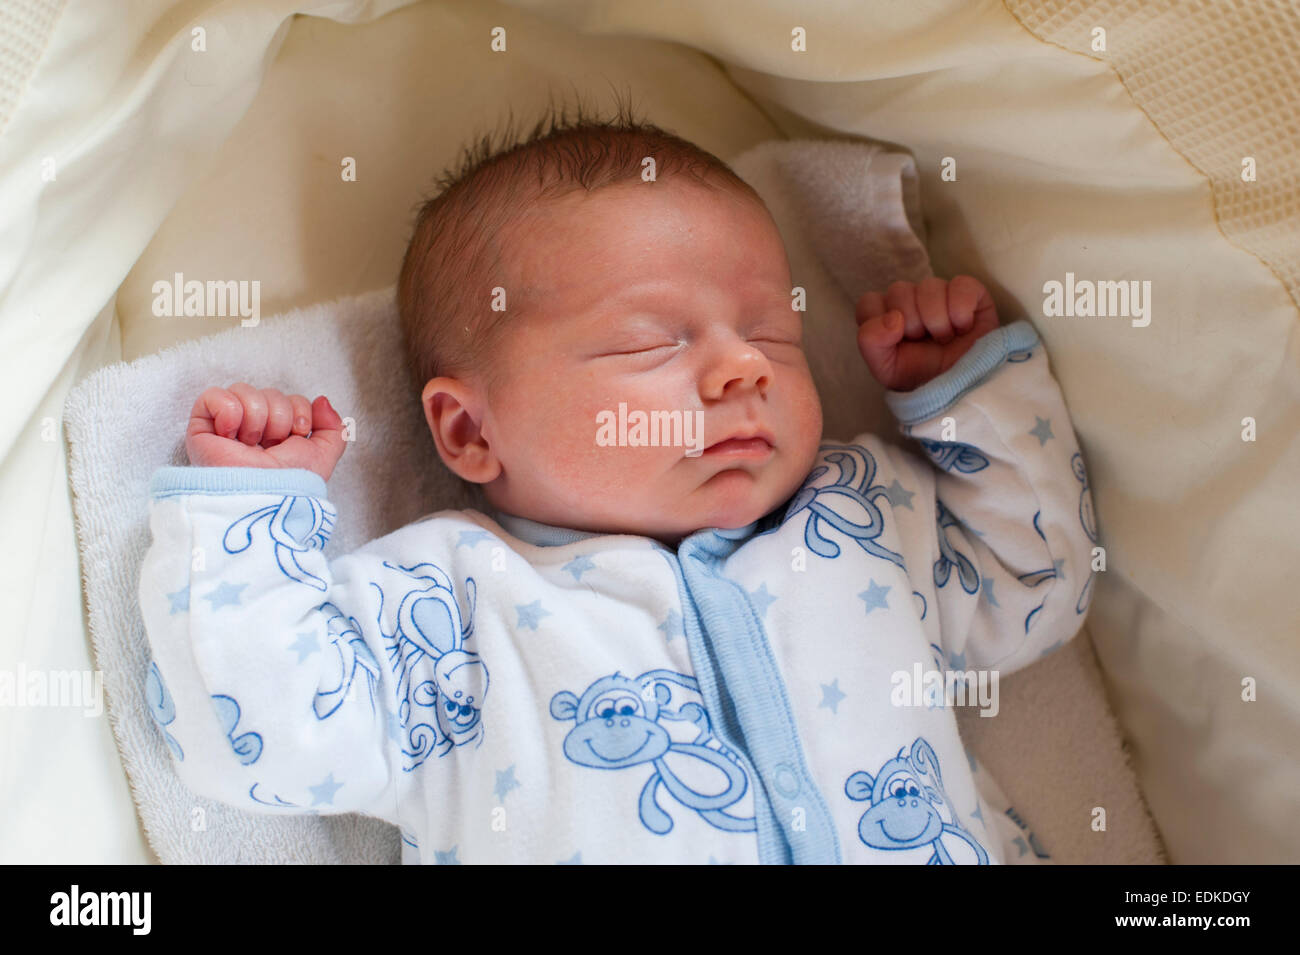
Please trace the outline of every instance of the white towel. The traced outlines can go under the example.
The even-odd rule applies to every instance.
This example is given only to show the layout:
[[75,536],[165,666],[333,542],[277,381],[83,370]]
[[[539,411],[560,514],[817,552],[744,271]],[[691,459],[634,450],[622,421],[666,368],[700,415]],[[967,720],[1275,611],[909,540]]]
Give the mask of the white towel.
[[[399,832],[385,822],[353,815],[282,817],[250,814],[196,797],[181,785],[144,700],[148,648],[137,604],[138,571],[148,540],[148,482],[157,466],[188,463],[182,443],[191,405],[203,388],[241,380],[289,393],[324,394],[353,425],[355,440],[329,481],[330,498],[340,512],[326,555],[341,555],[435,510],[485,506],[479,491],[455,478],[440,462],[405,370],[393,288],[267,318],[254,328],[236,328],[92,373],[70,393],[65,409],[69,464],[91,635],[108,698],[109,715],[148,840],[163,863],[399,863]],[[914,161],[868,142],[765,142],[730,163],[767,201],[787,246],[794,284],[806,289],[805,347],[823,403],[826,438],[844,438],[868,429],[901,446],[904,442],[857,350],[853,303],[863,292],[930,275]],[[999,779],[1035,835],[1034,842],[1059,862],[1133,862],[1159,859],[1157,838],[1121,749],[1118,727],[1108,708],[1088,641],[1079,641],[1006,683],[1000,720],[959,720],[973,752]],[[1097,802],[1107,807],[1112,822],[1109,840],[1090,830],[1086,809]],[[1063,718],[1077,730],[1070,753],[1051,749]],[[1081,795],[1070,783],[1084,767],[1090,789]]]

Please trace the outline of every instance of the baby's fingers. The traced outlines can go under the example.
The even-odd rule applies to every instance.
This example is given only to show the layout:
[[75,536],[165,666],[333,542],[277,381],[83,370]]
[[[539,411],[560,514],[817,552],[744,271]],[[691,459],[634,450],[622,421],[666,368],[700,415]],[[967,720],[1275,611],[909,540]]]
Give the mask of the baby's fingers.
[[261,442],[263,447],[268,448],[285,440],[292,433],[294,414],[291,399],[277,389],[267,388],[261,391],[268,407],[267,420]]
[[243,420],[243,405],[234,394],[224,388],[212,387],[205,390],[197,399],[191,411],[187,435],[204,434],[215,434],[221,437],[234,439]]
[[910,340],[919,340],[927,337],[927,332],[917,308],[916,286],[912,283],[899,280],[893,283],[887,289],[885,295],[885,308],[892,310],[897,310],[905,319],[904,337]]
[[894,388],[898,372],[898,348],[904,332],[905,320],[898,310],[890,310],[882,315],[878,315],[868,319],[859,327],[858,342],[860,351],[873,376],[887,387]]
[[244,382],[239,382],[230,386],[230,390],[243,404],[243,420],[239,427],[236,439],[250,446],[258,445],[265,430],[268,414],[268,402],[259,390]]
[[945,280],[935,277],[927,277],[918,284],[916,294],[917,308],[923,323],[931,338],[940,344],[947,344],[955,337],[949,315],[948,284]]
[[345,450],[346,444],[342,433],[343,424],[342,420],[325,396],[318,396],[311,405],[312,415],[312,431],[309,440],[321,457],[321,475],[326,481]]
[[990,294],[980,281],[968,275],[958,275],[951,280],[948,293],[949,313],[955,326],[963,333],[969,331],[973,328],[981,335],[999,325],[995,304]]
[[290,395],[290,401],[293,415],[292,434],[299,435],[305,437],[310,433],[312,426],[313,414],[311,402],[304,396],[299,394]]

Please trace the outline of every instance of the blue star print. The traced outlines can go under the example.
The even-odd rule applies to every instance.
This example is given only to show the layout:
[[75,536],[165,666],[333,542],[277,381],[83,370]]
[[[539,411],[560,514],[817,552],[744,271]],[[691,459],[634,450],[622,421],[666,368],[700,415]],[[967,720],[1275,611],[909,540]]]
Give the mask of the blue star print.
[[517,626],[521,628],[526,627],[535,631],[542,617],[550,615],[550,612],[542,608],[540,600],[536,600],[526,605],[516,605],[518,616]]
[[513,764],[504,771],[497,771],[496,776],[496,783],[494,791],[499,801],[504,802],[505,796],[514,789],[520,788],[521,784],[514,778],[515,765]]
[[823,692],[823,699],[819,706],[828,708],[832,710],[833,714],[837,715],[837,705],[847,696],[838,687],[838,678],[830,684],[822,684],[821,688]]
[[1036,437],[1040,442],[1040,447],[1044,445],[1048,439],[1055,437],[1052,433],[1050,423],[1050,419],[1044,419],[1035,415],[1036,421],[1036,426],[1028,432]]
[[915,496],[915,492],[911,492],[904,489],[895,478],[890,487],[886,490],[886,494],[891,504],[896,507],[903,506],[913,510],[911,500]]
[[318,785],[308,787],[313,797],[312,805],[327,804],[332,805],[334,796],[343,784],[335,781],[332,772]]
[[169,615],[179,612],[187,612],[189,608],[190,595],[189,590],[189,584],[182,589],[173,593],[167,594],[170,604]]
[[571,573],[576,581],[580,581],[582,573],[595,567],[595,563],[586,555],[579,555],[562,567],[563,570]]
[[462,546],[475,547],[480,541],[492,539],[492,535],[485,531],[481,530],[475,530],[471,531],[460,531],[459,538],[456,546],[458,550]]
[[857,596],[865,601],[868,616],[874,609],[881,608],[888,609],[887,598],[886,596],[891,587],[881,587],[872,579],[868,590],[860,592]]
[[248,584],[233,585],[228,582],[223,582],[212,593],[205,595],[205,599],[212,601],[212,610],[214,611],[220,607],[228,605],[233,606],[240,606],[239,595]]
[[435,850],[435,863],[441,865],[460,865],[461,863],[457,856],[458,846],[453,846],[450,850],[446,852]]
[[754,606],[756,611],[760,618],[764,617],[767,609],[777,598],[768,594],[765,582],[757,590],[749,593],[749,597]]
[[683,617],[675,610],[670,610],[664,621],[656,628],[665,633],[665,638],[666,642],[670,642],[674,636],[680,635],[684,636]]
[[567,860],[561,860],[557,861],[556,865],[582,865],[581,856],[581,852],[577,851],[573,857]]
[[297,634],[297,641],[287,649],[298,652],[299,655],[297,663],[302,663],[312,652],[319,652],[319,646],[317,635],[313,632],[305,632]]
[[994,580],[985,576],[983,579],[983,588],[984,594],[987,600],[992,606],[1001,607],[993,592]]

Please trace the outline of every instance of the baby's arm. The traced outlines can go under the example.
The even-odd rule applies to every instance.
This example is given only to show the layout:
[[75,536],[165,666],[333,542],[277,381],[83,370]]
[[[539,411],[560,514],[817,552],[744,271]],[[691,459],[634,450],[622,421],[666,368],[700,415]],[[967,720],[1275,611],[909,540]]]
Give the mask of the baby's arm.
[[[934,466],[937,557],[931,567],[910,569],[932,575],[942,640],[949,662],[963,668],[996,668],[1005,674],[1031,663],[1077,634],[1091,597],[1092,549],[1098,536],[1083,460],[1061,391],[1049,370],[1045,349],[1027,319],[999,327],[986,291],[977,285],[970,299],[984,302],[993,324],[977,335],[943,371],[909,391],[888,389],[885,396],[904,433],[918,440]],[[958,302],[948,338],[950,345],[974,331]],[[936,341],[946,336],[933,333],[929,319],[925,328]]]
[[[178,775],[192,791],[252,812],[363,812],[395,822],[400,758],[390,726],[395,681],[378,628],[377,602],[367,581],[367,558],[355,554],[327,561],[322,552],[335,518],[322,475],[306,468],[252,466],[161,467],[151,481],[150,524],[153,538],[140,571],[139,600],[152,655],[147,678],[148,702],[169,746]],[[340,421],[322,398],[312,427],[286,440],[261,423],[242,442],[245,451],[293,453],[289,440],[318,443],[312,463],[328,472],[341,452]],[[199,451],[188,441],[192,460],[212,461],[211,454],[238,454],[215,440]],[[220,412],[212,417],[228,431],[229,417]],[[271,449],[253,447],[264,439]]]

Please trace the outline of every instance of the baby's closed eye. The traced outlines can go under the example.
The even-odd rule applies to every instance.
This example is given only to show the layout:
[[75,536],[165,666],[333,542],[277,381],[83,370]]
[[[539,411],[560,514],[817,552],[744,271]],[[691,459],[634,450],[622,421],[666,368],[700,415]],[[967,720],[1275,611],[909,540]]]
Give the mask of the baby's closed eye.
[[644,339],[633,342],[621,343],[611,347],[603,348],[595,357],[605,357],[627,355],[638,355],[661,350],[667,348],[676,348],[685,343],[679,340],[662,337],[654,340]]

